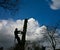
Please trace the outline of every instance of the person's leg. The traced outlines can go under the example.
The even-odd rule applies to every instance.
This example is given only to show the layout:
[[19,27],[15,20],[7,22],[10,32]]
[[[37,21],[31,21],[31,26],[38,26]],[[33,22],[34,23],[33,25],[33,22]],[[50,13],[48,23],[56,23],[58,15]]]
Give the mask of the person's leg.
[[20,39],[21,38],[17,37],[18,44],[20,44]]

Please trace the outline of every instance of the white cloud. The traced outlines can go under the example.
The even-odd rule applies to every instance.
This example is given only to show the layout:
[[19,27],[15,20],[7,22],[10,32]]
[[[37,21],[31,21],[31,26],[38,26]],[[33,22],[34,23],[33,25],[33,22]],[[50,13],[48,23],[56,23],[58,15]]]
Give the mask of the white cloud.
[[[15,28],[17,28],[22,31],[23,30],[23,26],[24,20],[15,20],[17,21],[9,20],[0,20],[0,46],[4,46],[7,47],[8,46],[9,47],[13,45],[14,43],[14,32]],[[29,19],[28,20],[28,24],[27,31],[26,40],[37,40],[42,38],[43,37],[42,33],[44,33],[46,29],[46,26],[41,26],[40,28],[38,21],[34,20],[36,19],[31,18]]]
[[55,10],[60,9],[60,0],[51,0],[51,4],[49,1],[50,5],[49,3],[51,9]]

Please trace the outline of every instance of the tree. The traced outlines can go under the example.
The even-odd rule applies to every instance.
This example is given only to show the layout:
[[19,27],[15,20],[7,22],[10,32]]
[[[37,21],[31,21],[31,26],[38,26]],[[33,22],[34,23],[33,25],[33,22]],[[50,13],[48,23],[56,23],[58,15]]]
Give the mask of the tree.
[[28,19],[25,19],[23,28],[22,37],[22,46],[23,50],[25,50],[25,46],[26,38],[27,27]]
[[[48,31],[47,31],[49,38],[49,42],[50,40],[51,45],[53,48],[55,50],[56,46],[56,41],[54,35],[56,31],[56,28],[51,27],[53,28],[49,27],[51,28],[47,29]],[[51,30],[49,30],[49,29],[50,29]]]
[[[17,39],[18,45],[17,43],[14,49],[15,50],[25,50],[25,46],[26,38],[27,27],[28,19],[25,19],[24,22],[23,31],[18,31],[17,28],[16,28],[14,32],[15,36],[15,39]],[[22,36],[22,40],[20,40],[20,38],[18,36],[19,32],[21,32]]]
[[56,50],[56,44],[57,46],[59,35],[58,37],[57,33],[58,35],[57,30],[59,28],[59,24],[58,24],[54,26],[47,26],[47,30],[45,35],[44,33],[44,39],[49,41],[53,49],[54,50]]

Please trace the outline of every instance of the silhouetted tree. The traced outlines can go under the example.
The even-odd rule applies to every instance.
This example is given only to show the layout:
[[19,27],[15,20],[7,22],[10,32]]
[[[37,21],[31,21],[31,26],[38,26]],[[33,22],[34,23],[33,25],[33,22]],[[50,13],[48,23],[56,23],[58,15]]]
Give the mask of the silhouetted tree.
[[[15,39],[17,39],[18,44],[16,44],[16,46],[14,50],[17,48],[19,48],[16,50],[24,50],[25,48],[25,44],[26,38],[27,26],[28,19],[25,19],[23,29],[23,31],[18,31],[17,28],[16,28],[14,32],[15,36]],[[22,40],[20,40],[20,38],[18,36],[19,32],[22,34]]]
[[[44,33],[44,39],[49,41],[53,49],[54,50],[56,50],[56,46],[58,41],[58,36],[55,35],[57,31],[56,31],[58,28],[59,24],[55,25],[54,27],[52,26],[47,26],[47,31],[45,35]],[[58,34],[58,33],[57,32],[57,34]]]
[[23,28],[22,37],[22,44],[23,50],[25,49],[25,44],[26,38],[27,26],[28,19],[25,19]]

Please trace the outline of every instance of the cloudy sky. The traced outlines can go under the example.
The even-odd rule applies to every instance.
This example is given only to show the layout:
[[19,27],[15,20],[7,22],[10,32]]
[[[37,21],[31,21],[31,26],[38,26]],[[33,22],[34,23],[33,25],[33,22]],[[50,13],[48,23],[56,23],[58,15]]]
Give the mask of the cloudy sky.
[[19,12],[16,14],[14,14],[15,16],[10,15],[10,12],[5,10],[1,7],[0,8],[0,19],[15,19],[13,20],[22,19],[29,18],[33,17],[34,19],[38,20],[39,24],[41,25],[45,24],[43,25],[54,25],[59,19],[60,21],[60,0],[22,0],[20,1]]
[[1,7],[0,8],[0,45],[3,46],[7,46],[8,43],[8,45],[12,45],[13,42],[14,44],[14,30],[16,27],[20,30],[23,30],[23,23],[25,18],[28,18],[28,26],[26,39],[28,40],[32,40],[33,38],[33,40],[38,39],[38,40],[44,36],[40,33],[44,33],[45,32],[47,27],[45,26],[48,25],[56,25],[54,24],[60,20],[60,0],[21,0],[19,8],[19,12],[18,10],[17,14],[12,15],[11,16],[10,11],[7,11]]
[[[11,20],[1,20],[0,23],[0,46],[9,47],[13,46],[14,44],[14,32],[15,28],[19,28],[17,29],[22,31],[23,30],[23,26],[24,20],[15,20],[17,21]],[[47,29],[46,26],[42,25],[44,26],[40,26],[38,22],[39,21],[34,20],[36,19],[31,18],[28,20],[28,24],[27,31],[26,40],[35,40],[33,41],[38,40],[40,40],[43,36],[42,32],[43,34],[46,30]],[[19,34],[19,36],[20,36],[20,35]]]

